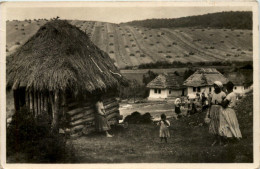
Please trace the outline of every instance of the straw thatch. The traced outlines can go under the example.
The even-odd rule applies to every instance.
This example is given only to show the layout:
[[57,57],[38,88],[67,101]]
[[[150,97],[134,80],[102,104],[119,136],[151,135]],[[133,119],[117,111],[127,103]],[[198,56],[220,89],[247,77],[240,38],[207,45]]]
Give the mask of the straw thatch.
[[94,45],[86,34],[75,26],[70,25],[67,21],[61,20],[55,20],[47,23],[40,28],[37,33],[33,36],[21,47],[13,55],[8,57],[7,61],[7,86],[16,89],[20,87],[26,87],[27,91],[33,89],[39,91],[47,90],[48,91],[53,91],[60,90],[64,91],[68,89],[75,91],[83,91],[92,92],[96,90],[105,90],[117,86],[121,82],[122,78],[114,64],[107,54]]
[[202,69],[198,69],[197,71],[184,81],[183,85],[187,86],[196,87],[205,86],[209,86],[213,85],[215,81],[219,81],[225,84],[228,82],[228,79],[218,71],[214,68],[200,68]]
[[181,84],[183,84],[183,77],[175,74],[173,73],[169,73],[167,74],[161,74],[159,75],[153,80],[149,83],[147,85],[148,88],[167,89],[182,89],[185,87]]

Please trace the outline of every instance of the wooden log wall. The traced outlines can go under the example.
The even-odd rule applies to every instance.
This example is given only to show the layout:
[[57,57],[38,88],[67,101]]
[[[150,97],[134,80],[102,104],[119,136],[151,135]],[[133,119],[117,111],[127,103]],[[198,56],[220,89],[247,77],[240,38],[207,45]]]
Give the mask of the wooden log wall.
[[[82,135],[85,134],[85,135],[95,131],[95,103],[87,103],[80,106],[79,107],[80,103],[74,102],[68,104],[68,110],[69,110],[66,114],[68,118],[69,122],[70,132],[71,137],[77,137]],[[103,102],[106,113],[106,115],[110,125],[114,125],[118,123],[120,114],[119,111],[119,104],[115,97],[112,97],[108,98],[104,98]]]

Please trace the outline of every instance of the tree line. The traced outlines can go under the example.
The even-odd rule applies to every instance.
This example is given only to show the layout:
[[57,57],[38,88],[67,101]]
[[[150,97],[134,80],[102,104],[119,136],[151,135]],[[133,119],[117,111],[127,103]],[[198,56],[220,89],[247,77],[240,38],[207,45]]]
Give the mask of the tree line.
[[123,24],[127,24],[133,26],[138,26],[150,28],[168,28],[187,27],[208,28],[216,28],[221,29],[219,28],[234,29],[252,29],[252,12],[250,11],[233,11],[229,12],[221,12],[202,15],[192,16],[177,18],[156,19],[138,20],[133,21],[125,23]]

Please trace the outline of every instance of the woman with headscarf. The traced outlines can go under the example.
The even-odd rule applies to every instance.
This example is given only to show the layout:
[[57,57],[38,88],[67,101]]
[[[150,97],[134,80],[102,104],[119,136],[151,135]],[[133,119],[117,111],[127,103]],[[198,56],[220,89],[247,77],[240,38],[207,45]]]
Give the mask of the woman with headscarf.
[[222,145],[222,139],[219,133],[219,128],[220,126],[219,121],[220,113],[223,111],[222,102],[226,96],[226,95],[221,89],[223,88],[223,84],[219,81],[215,81],[213,85],[214,87],[214,91],[212,95],[211,101],[211,105],[210,109],[209,116],[211,120],[210,119],[209,129],[209,133],[214,135],[215,137],[215,139],[211,146],[214,146],[218,141],[220,145],[221,143]]
[[105,132],[107,138],[108,137],[112,137],[112,135],[110,135],[108,131],[111,129],[107,119],[106,116],[106,114],[103,104],[102,96],[98,96],[98,97],[97,101],[95,105],[96,111],[96,117],[95,126],[97,131],[100,132]]
[[225,137],[226,138],[235,138],[239,139],[242,138],[241,131],[240,133],[239,125],[236,114],[233,108],[236,104],[236,95],[233,91],[234,84],[232,82],[228,82],[226,86],[227,91],[228,93],[222,104],[222,105],[224,108],[221,114],[220,115],[220,126],[219,131],[220,135]]

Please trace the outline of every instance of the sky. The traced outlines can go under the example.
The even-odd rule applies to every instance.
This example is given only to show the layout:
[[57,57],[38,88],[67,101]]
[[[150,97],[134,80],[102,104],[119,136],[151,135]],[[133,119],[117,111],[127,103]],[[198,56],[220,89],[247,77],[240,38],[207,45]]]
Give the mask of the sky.
[[189,7],[169,7],[164,7],[45,7],[41,8],[37,7],[11,7],[7,9],[6,16],[6,20],[12,20],[17,19],[17,20],[46,18],[47,19],[58,16],[62,19],[70,19],[98,21],[117,23],[126,22],[135,20],[139,20],[157,18],[176,18],[195,15],[200,15],[210,13],[220,12],[225,11],[251,11],[251,7]]

